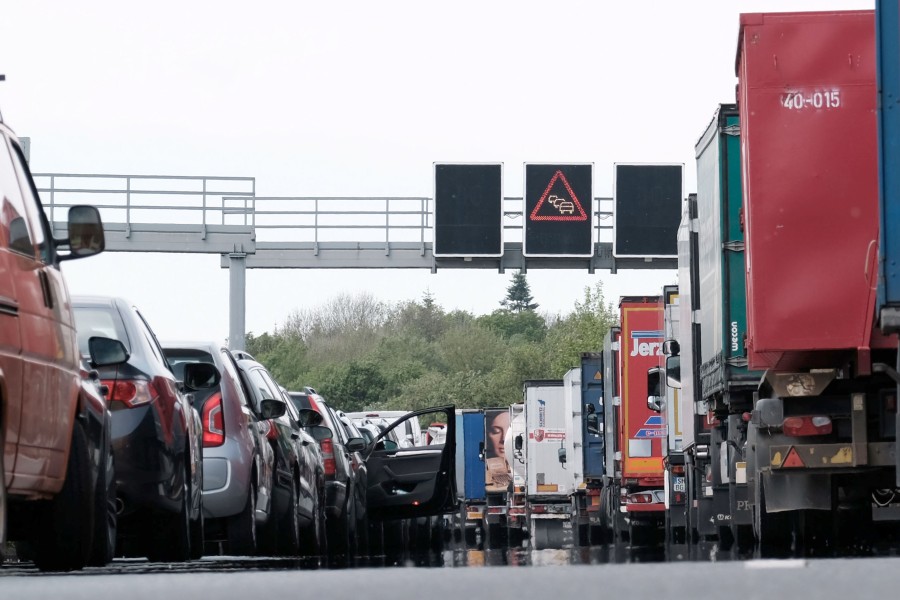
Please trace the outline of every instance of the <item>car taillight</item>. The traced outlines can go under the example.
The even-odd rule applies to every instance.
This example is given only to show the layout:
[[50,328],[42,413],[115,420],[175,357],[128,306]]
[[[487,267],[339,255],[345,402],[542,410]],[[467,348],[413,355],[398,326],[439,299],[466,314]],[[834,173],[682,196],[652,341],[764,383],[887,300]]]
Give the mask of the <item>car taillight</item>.
[[210,447],[221,446],[225,440],[223,406],[221,393],[217,392],[207,400],[202,409],[203,439],[203,447]]
[[825,435],[832,433],[832,422],[830,417],[824,416],[792,416],[784,419],[782,426],[784,435],[795,436],[795,437]]
[[265,432],[266,438],[272,441],[276,441],[278,437],[278,429],[276,424],[271,420],[267,420],[268,428]]
[[147,404],[159,398],[159,392],[151,382],[144,380],[102,380],[102,384],[108,387],[107,399],[110,401],[115,401],[122,402],[127,408],[133,408]]
[[320,443],[321,454],[323,459],[324,474],[327,476],[334,476],[336,473],[336,463],[334,457],[333,443],[331,439],[323,439]]

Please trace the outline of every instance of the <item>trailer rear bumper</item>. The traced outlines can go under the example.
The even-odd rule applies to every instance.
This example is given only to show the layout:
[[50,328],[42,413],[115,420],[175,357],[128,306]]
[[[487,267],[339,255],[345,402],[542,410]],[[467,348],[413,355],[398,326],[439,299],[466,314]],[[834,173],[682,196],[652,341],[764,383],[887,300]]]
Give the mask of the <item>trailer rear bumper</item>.
[[872,442],[867,444],[840,443],[832,444],[806,444],[774,445],[769,447],[769,465],[773,473],[803,470],[814,470],[818,472],[844,472],[848,469],[860,467],[896,467],[896,444],[892,442]]

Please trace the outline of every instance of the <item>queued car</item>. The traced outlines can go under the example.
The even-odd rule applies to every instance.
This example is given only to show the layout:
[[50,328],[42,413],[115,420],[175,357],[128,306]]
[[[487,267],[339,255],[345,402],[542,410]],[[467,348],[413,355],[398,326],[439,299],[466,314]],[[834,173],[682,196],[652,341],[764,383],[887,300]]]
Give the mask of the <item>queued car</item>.
[[[390,428],[392,432],[391,437],[402,447],[412,447],[426,445],[419,422],[411,419],[404,419],[397,428]],[[347,414],[353,419],[365,418],[379,426],[382,430],[387,429],[401,418],[405,417],[410,413],[403,411],[375,411],[353,412]]]
[[110,421],[106,402],[91,389],[93,384],[82,375],[69,296],[60,267],[61,261],[91,256],[104,250],[105,240],[99,212],[91,206],[72,206],[67,215],[68,236],[57,239],[47,219],[18,140],[0,117],[0,273],[0,436],[4,446],[0,466],[0,548],[8,539],[29,547],[29,553],[40,570],[71,570],[108,562],[112,550],[103,544],[109,540],[108,488],[105,474],[111,450],[109,441]]
[[332,437],[318,440],[324,463],[326,522],[328,545],[328,553],[331,558],[352,556],[360,535],[367,536],[358,531],[357,524],[366,515],[365,500],[365,479],[360,480],[360,473],[364,474],[366,469],[365,462],[358,453],[366,449],[366,443],[359,433],[352,437],[334,412],[319,395],[312,392],[288,391],[288,395],[295,409],[301,413],[312,411],[319,415],[322,425],[332,431]]
[[[257,553],[258,527],[265,525],[272,511],[272,498],[274,482],[274,451],[265,434],[271,429],[267,420],[282,416],[287,408],[284,402],[265,400],[259,403],[252,394],[245,393],[235,361],[226,347],[212,342],[165,342],[162,347],[175,375],[193,395],[193,406],[201,414],[203,455],[203,512],[205,519],[205,539],[207,546],[224,542],[227,553],[233,555],[253,555]],[[206,364],[216,371],[207,373],[205,380],[185,376],[187,365]]]
[[127,359],[118,364],[94,363],[102,382],[108,389],[107,399],[112,417],[112,444],[114,453],[118,512],[118,537],[124,554],[145,556],[156,561],[183,561],[201,556],[203,551],[202,476],[202,429],[199,416],[175,376],[154,333],[140,312],[126,300],[110,297],[75,297],[72,301],[79,348],[83,355],[90,355],[91,338],[105,338],[120,343]]
[[280,417],[267,420],[267,437],[275,453],[275,475],[273,493],[274,509],[271,517],[260,533],[261,552],[284,555],[297,555],[301,553],[318,554],[325,543],[324,527],[325,515],[323,501],[324,495],[325,469],[316,439],[301,426],[298,413],[289,405],[280,387],[265,367],[243,352],[234,352],[234,356],[245,390],[258,405],[266,401],[277,401],[285,404],[285,412]]

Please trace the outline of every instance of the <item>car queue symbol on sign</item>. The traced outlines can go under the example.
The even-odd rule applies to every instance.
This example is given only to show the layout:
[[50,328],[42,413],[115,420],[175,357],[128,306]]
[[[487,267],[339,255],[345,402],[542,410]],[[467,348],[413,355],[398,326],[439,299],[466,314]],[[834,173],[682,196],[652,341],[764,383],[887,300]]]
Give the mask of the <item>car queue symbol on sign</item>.
[[593,212],[592,163],[566,164],[548,164],[526,163],[525,168],[525,213],[523,252],[525,257],[592,257],[594,249],[592,219]]
[[[534,221],[584,221],[588,218],[579,200],[562,171],[558,169],[551,179],[544,193],[530,214],[530,219]],[[561,192],[550,194],[558,182],[564,187],[565,194]]]

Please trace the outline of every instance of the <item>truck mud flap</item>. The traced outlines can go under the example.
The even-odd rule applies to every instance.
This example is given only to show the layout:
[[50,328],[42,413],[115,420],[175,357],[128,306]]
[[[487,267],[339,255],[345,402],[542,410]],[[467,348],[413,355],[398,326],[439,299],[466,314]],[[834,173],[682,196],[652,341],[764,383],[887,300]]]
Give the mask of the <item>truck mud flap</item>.
[[713,536],[718,533],[716,519],[716,514],[714,502],[714,497],[705,497],[698,500],[698,511],[697,532],[702,536]]
[[745,485],[729,485],[730,499],[730,508],[732,516],[732,523],[735,525],[751,525],[753,516],[749,501],[749,488]]

